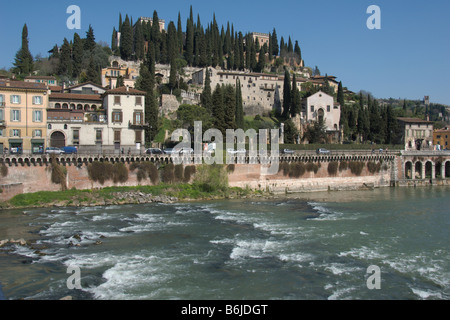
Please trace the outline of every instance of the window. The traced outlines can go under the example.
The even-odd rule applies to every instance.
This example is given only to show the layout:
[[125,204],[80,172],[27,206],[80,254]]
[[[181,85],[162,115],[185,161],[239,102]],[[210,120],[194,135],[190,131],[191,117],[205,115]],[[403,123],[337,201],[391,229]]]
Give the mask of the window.
[[12,95],[11,98],[11,103],[14,104],[20,104],[21,100],[21,97],[18,95]]
[[142,106],[142,97],[136,97],[136,106]]
[[117,123],[121,123],[122,121],[123,115],[122,117],[122,112],[120,111],[116,111],[112,113],[112,122]]
[[315,111],[314,107],[312,104],[310,107],[310,111],[313,112]]
[[137,143],[141,143],[142,141],[142,131],[135,131],[135,142]]
[[121,140],[121,131],[117,130],[115,131],[114,132],[114,142],[120,142]]
[[0,95],[0,107],[5,105],[5,99],[4,95]]
[[2,109],[0,109],[0,121],[3,121],[4,119],[4,114]]
[[3,136],[3,129],[0,129],[0,137]]
[[119,96],[114,96],[114,105],[121,105],[121,97]]
[[140,112],[135,112],[134,115],[134,125],[141,125],[142,123],[142,113]]
[[42,122],[42,111],[35,110],[34,112],[33,110],[33,122]]
[[73,141],[79,141],[79,131],[78,129],[74,129],[73,132]]
[[34,130],[33,133],[33,137],[42,137],[42,130]]
[[102,142],[102,131],[101,129],[97,129],[96,132],[96,141],[98,142]]
[[11,121],[20,121],[20,110],[11,110]]
[[327,112],[331,112],[331,106],[329,105],[327,105]]
[[42,105],[42,96],[34,96],[33,99],[33,104],[36,105]]
[[11,137],[20,137],[21,135],[21,133],[19,129],[12,129],[11,132]]

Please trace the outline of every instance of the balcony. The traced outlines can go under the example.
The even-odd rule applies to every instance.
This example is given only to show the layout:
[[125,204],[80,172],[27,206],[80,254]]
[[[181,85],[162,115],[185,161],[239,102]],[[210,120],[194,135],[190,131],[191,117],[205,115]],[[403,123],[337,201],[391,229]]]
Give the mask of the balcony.
[[137,123],[132,123],[130,120],[129,122],[129,129],[134,130],[143,130],[150,127],[150,125],[149,124],[139,123],[141,124]]

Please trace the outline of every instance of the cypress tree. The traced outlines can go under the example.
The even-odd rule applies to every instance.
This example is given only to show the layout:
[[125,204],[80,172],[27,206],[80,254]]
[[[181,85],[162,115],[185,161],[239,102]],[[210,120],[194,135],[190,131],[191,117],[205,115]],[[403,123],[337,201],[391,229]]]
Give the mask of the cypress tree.
[[242,96],[241,85],[239,79],[237,79],[236,82],[236,114],[235,116],[236,128],[244,129],[244,116],[243,105]]
[[30,74],[33,70],[33,58],[29,49],[28,33],[28,29],[26,24],[24,24],[22,32],[22,42],[21,49],[16,53],[14,65],[15,67],[15,72],[21,75],[26,75]]
[[117,45],[117,32],[115,28],[114,26],[111,40],[111,49],[114,54],[115,54],[118,48]]
[[300,47],[298,43],[298,41],[296,41],[295,44],[294,51],[296,60],[298,64],[300,64],[302,60],[302,56]]
[[153,14],[152,23],[151,37],[151,41],[153,42],[155,49],[155,58],[156,62],[160,62],[162,57],[161,50],[161,35],[158,15],[156,9]]
[[194,61],[194,24],[193,20],[192,5],[190,8],[190,16],[187,21],[186,30],[186,45],[185,58],[188,63],[188,65],[192,66]]
[[226,133],[225,114],[224,99],[222,87],[218,84],[217,84],[216,88],[213,93],[212,96],[212,116],[214,120],[214,124],[215,128],[219,130],[224,134]]
[[58,74],[64,76],[72,76],[72,67],[71,52],[71,48],[69,43],[67,39],[65,37],[63,44],[61,48],[60,58],[57,70]]
[[87,72],[87,76],[86,81],[91,82],[98,84],[101,84],[100,74],[98,69],[94,62],[94,58],[93,55],[91,55]]
[[181,20],[180,11],[178,14],[177,31],[178,46],[179,54],[182,55],[183,55],[183,37],[182,24]]
[[132,29],[130,24],[130,20],[127,14],[124,23],[123,21],[122,28],[120,44],[120,50],[121,58],[125,60],[130,60],[132,56],[133,52],[133,44]]
[[287,119],[289,115],[291,103],[291,91],[290,76],[289,71],[285,68],[284,84],[283,91],[283,112],[282,114],[283,118]]
[[235,114],[236,116],[236,92],[232,85],[227,85],[224,89],[224,113],[225,111],[224,117],[225,129],[235,129],[236,127]]
[[84,50],[92,52],[95,48],[96,44],[95,40],[94,31],[91,25],[90,24],[88,30],[86,33],[86,37],[84,43]]
[[276,57],[277,56],[279,55],[279,47],[277,35],[275,27],[273,30],[272,37],[272,49],[273,47],[272,55]]
[[295,115],[300,113],[301,109],[301,98],[300,93],[297,87],[296,77],[295,73],[293,76],[292,87],[291,100],[291,104],[290,111],[291,117],[295,117]]
[[144,32],[142,23],[138,21],[136,25],[134,37],[134,48],[137,61],[138,60],[143,60],[145,55],[144,44]]
[[205,82],[203,91],[201,95],[201,105],[206,109],[211,112],[212,110],[212,98],[211,85],[210,76],[208,68],[206,68],[205,71],[206,73],[205,78]]
[[75,78],[79,77],[81,73],[82,69],[83,53],[83,44],[82,40],[79,35],[76,33],[74,35],[72,53],[73,68],[72,69],[72,77]]

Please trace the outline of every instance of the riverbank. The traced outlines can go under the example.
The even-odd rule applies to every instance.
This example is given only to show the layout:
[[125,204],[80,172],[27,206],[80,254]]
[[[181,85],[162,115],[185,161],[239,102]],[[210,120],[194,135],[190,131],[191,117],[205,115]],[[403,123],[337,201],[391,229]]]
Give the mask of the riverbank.
[[161,184],[154,186],[116,187],[108,187],[100,189],[94,189],[82,190],[72,189],[64,191],[44,191],[33,193],[20,194],[7,201],[0,203],[0,209],[7,209],[41,208],[56,207],[89,207],[115,205],[157,203],[173,203],[183,201],[197,201],[229,199],[235,199],[244,197],[255,196],[261,197],[263,193],[260,191],[253,191],[247,188],[230,187],[223,190],[203,190],[201,186],[194,184]]

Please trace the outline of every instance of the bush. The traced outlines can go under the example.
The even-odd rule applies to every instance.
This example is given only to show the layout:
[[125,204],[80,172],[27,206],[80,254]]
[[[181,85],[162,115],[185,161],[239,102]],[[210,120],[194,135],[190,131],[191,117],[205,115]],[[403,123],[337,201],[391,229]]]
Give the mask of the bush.
[[192,175],[196,173],[196,167],[192,165],[193,166],[186,166],[184,170],[184,180],[182,180],[186,183],[189,183],[191,179]]
[[127,181],[128,179],[128,170],[125,165],[124,163],[118,162],[120,163],[115,163],[112,168],[112,179],[114,183],[123,183]]
[[344,171],[348,169],[348,163],[347,161],[343,161],[341,162],[340,162],[339,166],[339,170],[340,172]]
[[175,175],[174,174],[174,164],[172,163],[168,163],[170,164],[165,165],[162,170],[162,179],[164,183],[169,183],[169,184],[174,182]]
[[202,191],[212,193],[210,192],[225,191],[228,189],[228,173],[223,165],[212,164],[214,165],[202,165],[197,168],[197,172],[195,177],[194,184],[199,187]]
[[281,162],[279,166],[279,172],[283,171],[283,175],[286,176],[288,176],[289,175],[289,171],[290,167],[289,163],[285,162]]
[[316,174],[318,172],[319,168],[320,167],[316,164],[311,162],[308,162],[306,165],[306,170],[309,172],[314,172]]
[[60,184],[62,190],[66,190],[67,188],[66,181],[67,171],[63,166],[58,164],[54,155],[52,155],[50,159],[51,169],[51,179],[52,183],[56,184]]
[[4,164],[2,164],[0,168],[0,173],[2,177],[6,177],[8,174],[8,167]]
[[337,161],[333,161],[328,164],[328,174],[334,176],[337,174],[338,166],[339,168],[339,163]]
[[306,171],[305,165],[302,163],[296,162],[290,164],[289,173],[289,177],[294,178],[299,178],[304,175],[304,174]]
[[178,182],[183,181],[184,177],[184,168],[183,164],[177,164],[179,165],[175,165],[174,170],[174,178],[176,182]]
[[364,167],[364,162],[351,161],[349,164],[349,167],[352,173],[357,176],[361,175],[362,171]]
[[368,162],[367,165],[369,172],[373,174],[376,173],[380,172],[381,168],[381,164],[379,161],[378,163],[372,162]]
[[233,173],[235,170],[235,164],[229,164],[227,167],[227,172],[229,173]]

